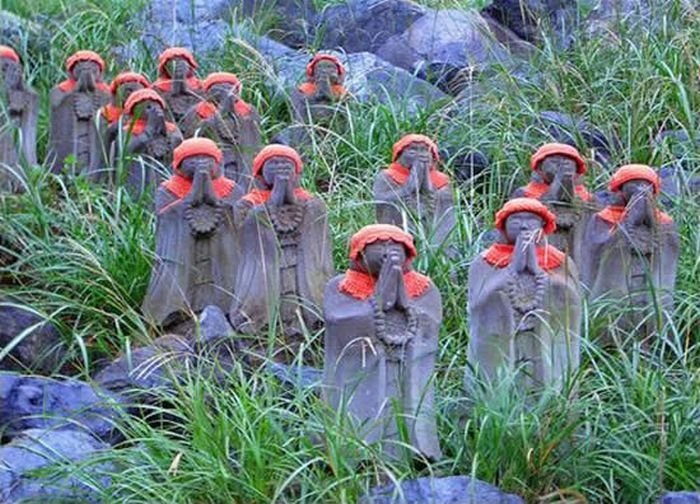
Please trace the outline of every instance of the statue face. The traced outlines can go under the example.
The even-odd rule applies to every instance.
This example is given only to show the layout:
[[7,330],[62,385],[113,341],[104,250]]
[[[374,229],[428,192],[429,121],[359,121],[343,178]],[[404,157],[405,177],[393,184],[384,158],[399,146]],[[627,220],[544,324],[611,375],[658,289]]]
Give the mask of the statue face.
[[557,175],[562,176],[575,176],[577,168],[576,161],[566,156],[558,155],[552,155],[546,157],[539,165],[539,169],[546,183],[551,183]]
[[378,276],[384,263],[389,260],[394,264],[403,266],[407,259],[407,252],[403,244],[390,240],[380,240],[372,243],[366,246],[359,257],[359,261],[367,273],[373,276]]
[[135,106],[133,112],[133,116],[141,118],[145,118],[151,115],[162,116],[164,115],[164,111],[159,102],[151,100],[147,100],[140,103]]
[[141,83],[137,82],[127,82],[117,87],[117,96],[121,103],[125,102],[131,94],[139,90],[144,89],[144,87]]
[[88,60],[86,61],[80,61],[74,65],[71,71],[72,75],[75,80],[79,80],[82,74],[91,74],[97,81],[101,77],[101,73],[99,65],[93,61]]
[[637,197],[652,195],[654,190],[653,184],[645,180],[639,179],[635,179],[627,182],[622,185],[621,189],[624,199],[628,202]]
[[173,79],[184,79],[192,74],[192,69],[189,63],[185,58],[179,57],[172,58],[167,64],[166,68],[168,75]]
[[216,103],[220,103],[226,99],[226,97],[235,92],[235,86],[232,84],[222,83],[220,84],[216,84],[210,87],[207,92],[207,98],[211,101]]
[[22,80],[22,68],[20,64],[7,58],[0,58],[0,71],[6,88],[11,89],[15,89],[20,87]]
[[402,166],[410,168],[415,163],[430,163],[432,160],[432,155],[427,144],[420,142],[412,142],[403,149],[399,157],[398,161]]
[[197,172],[204,171],[210,173],[213,179],[218,178],[221,174],[221,169],[213,157],[206,155],[195,155],[187,158],[182,161],[179,167],[179,169],[182,175],[187,178],[192,179]]
[[333,62],[326,60],[320,60],[314,67],[313,75],[315,80],[329,80],[333,84],[339,84],[339,80],[340,78],[337,66]]
[[519,235],[524,232],[527,233],[533,233],[542,229],[544,225],[544,220],[539,215],[528,212],[517,212],[510,215],[507,219],[505,225],[505,235],[509,243],[514,243]]
[[273,186],[276,178],[281,175],[285,175],[292,179],[296,178],[295,167],[294,162],[288,158],[280,156],[274,156],[264,163],[262,171],[263,177],[266,183],[269,187]]

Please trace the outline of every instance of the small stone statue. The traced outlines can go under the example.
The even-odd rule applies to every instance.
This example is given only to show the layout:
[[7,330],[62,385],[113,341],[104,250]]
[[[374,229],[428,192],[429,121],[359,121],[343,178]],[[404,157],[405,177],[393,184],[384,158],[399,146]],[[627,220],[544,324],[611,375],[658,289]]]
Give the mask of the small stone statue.
[[449,177],[444,173],[437,170],[439,159],[438,147],[431,139],[423,135],[409,134],[400,139],[393,147],[392,164],[376,176],[374,184],[374,195],[378,222],[397,225],[403,227],[404,223],[419,236],[425,236],[429,241],[437,246],[443,245],[456,224],[453,195]]
[[586,225],[595,207],[594,198],[581,182],[581,178],[586,172],[586,162],[576,148],[566,144],[550,143],[539,148],[531,158],[532,179],[529,184],[515,191],[512,197],[523,197],[534,198],[544,202],[555,215],[557,224],[556,230],[550,238],[552,245],[570,255],[574,261],[579,261],[581,243]]
[[362,427],[361,434],[367,442],[383,441],[385,449],[394,454],[400,450],[401,435],[397,420],[405,423],[408,443],[423,456],[435,460],[441,457],[433,408],[434,384],[432,380],[438,349],[438,335],[442,317],[442,303],[440,294],[429,278],[412,270],[411,263],[417,254],[412,237],[394,225],[374,224],[363,228],[352,237],[350,243],[350,269],[330,281],[325,290],[323,309],[325,323],[324,398],[336,410],[347,410]]
[[169,166],[172,160],[173,151],[182,141],[182,137],[176,125],[166,120],[165,102],[156,92],[150,89],[143,89],[133,93],[126,102],[124,110],[125,118],[123,122],[124,140],[128,166],[127,185],[135,195],[140,196],[145,190],[148,194],[159,180],[158,166]]
[[[110,85],[111,102],[102,107],[100,116],[102,121],[101,127],[103,131],[104,145],[109,148],[117,137],[120,128],[119,121],[122,115],[125,103],[131,94],[139,90],[149,88],[150,84],[148,80],[140,74],[133,72],[123,72],[116,76]],[[109,157],[112,158],[111,152]]]
[[245,187],[250,187],[253,156],[260,150],[261,142],[260,118],[256,109],[241,99],[242,85],[235,74],[223,72],[209,74],[202,84],[207,100],[199,103],[191,109],[182,121],[182,130],[185,136],[190,137],[200,130],[199,136],[205,136],[214,139],[222,150],[224,157],[224,175]]
[[96,115],[110,100],[109,86],[101,80],[105,65],[101,57],[92,51],[78,51],[67,60],[67,69],[69,78],[53,88],[50,94],[51,116],[51,155],[53,162],[52,171],[59,173],[66,167],[75,164],[78,173],[86,173],[91,175],[103,165],[104,155],[100,133],[97,126]]
[[18,191],[21,187],[20,181],[24,174],[19,162],[31,165],[37,164],[36,143],[38,112],[38,95],[24,82],[23,71],[19,56],[12,48],[5,46],[0,46],[0,69],[2,73],[2,93],[3,99],[0,126],[0,192],[11,192]]
[[320,309],[325,284],[333,273],[331,236],[327,221],[327,210],[322,200],[298,186],[302,168],[302,160],[295,150],[287,146],[272,144],[264,148],[256,157],[253,164],[253,175],[258,186],[250,191],[237,205],[237,221],[240,225],[238,237],[241,256],[235,286],[236,299],[232,305],[229,318],[234,329],[239,333],[254,334],[273,324],[277,314],[291,345],[303,334],[304,326],[312,331],[320,325]]
[[159,92],[166,102],[175,122],[179,123],[191,108],[201,100],[201,82],[195,75],[198,64],[191,52],[184,48],[178,47],[173,47],[164,51],[159,57],[158,70],[159,78],[153,84],[153,88]]
[[474,373],[491,381],[497,380],[499,370],[518,371],[525,389],[529,390],[547,386],[561,386],[567,373],[574,371],[579,364],[582,303],[579,291],[579,278],[575,265],[565,254],[554,247],[544,243],[544,235],[550,235],[555,231],[556,217],[541,201],[529,198],[517,198],[509,201],[497,212],[495,225],[502,235],[502,242],[494,244],[472,262],[469,273],[468,296],[471,337],[468,352],[469,370],[467,376],[468,389],[473,385]]
[[200,312],[208,305],[214,305],[226,310],[231,304],[237,257],[235,245],[234,203],[242,194],[241,187],[221,175],[222,153],[210,139],[196,138],[186,140],[176,148],[173,154],[173,176],[161,184],[156,193],[157,226],[156,231],[156,261],[143,305],[144,312],[156,323],[164,327],[181,322],[184,318]]
[[326,124],[336,113],[336,109],[332,106],[348,97],[348,93],[343,84],[346,70],[338,58],[329,54],[316,54],[306,67],[306,73],[307,81],[301,84],[292,94],[292,105],[296,122],[307,124],[311,122],[315,124]]
[[[649,337],[656,329],[657,312],[655,306],[669,314],[673,306],[673,296],[680,243],[677,227],[671,217],[657,208],[655,198],[660,189],[659,177],[653,169],[644,165],[628,165],[619,168],[610,181],[609,191],[620,198],[618,204],[610,204],[591,218],[584,235],[582,251],[582,281],[589,290],[591,300],[606,298],[623,309],[622,317],[612,326],[627,331],[638,331]],[[604,337],[604,343],[611,343],[612,332],[608,331]]]

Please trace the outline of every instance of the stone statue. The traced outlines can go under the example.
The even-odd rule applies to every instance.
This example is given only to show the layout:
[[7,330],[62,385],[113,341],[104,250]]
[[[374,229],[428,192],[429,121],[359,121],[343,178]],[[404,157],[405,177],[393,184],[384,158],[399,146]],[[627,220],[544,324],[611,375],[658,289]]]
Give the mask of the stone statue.
[[402,227],[407,226],[416,236],[425,236],[428,241],[438,246],[442,246],[456,225],[453,195],[449,177],[436,169],[439,158],[437,145],[429,138],[423,135],[409,134],[400,139],[393,147],[392,164],[376,176],[374,183],[374,195],[378,222],[396,225]]
[[343,85],[345,74],[345,68],[337,57],[329,54],[316,54],[306,67],[306,82],[302,83],[293,93],[291,98],[295,121],[306,124],[311,123],[325,125],[334,117],[337,111],[334,105],[348,97],[347,91]]
[[258,187],[251,190],[237,205],[237,221],[240,226],[238,236],[241,255],[234,291],[237,297],[230,309],[230,321],[236,331],[245,334],[255,334],[273,325],[277,315],[290,345],[296,344],[305,327],[311,331],[320,325],[320,312],[324,286],[333,273],[332,247],[326,207],[322,200],[298,186],[302,168],[302,160],[295,150],[287,146],[272,144],[264,148],[254,159],[253,172]]
[[199,103],[190,110],[181,123],[183,132],[186,137],[192,137],[199,130],[199,136],[205,136],[215,140],[222,150],[224,157],[224,175],[245,187],[250,187],[253,156],[260,150],[261,144],[260,118],[256,109],[241,99],[242,85],[235,74],[222,72],[209,74],[202,84],[207,100]]
[[116,76],[110,85],[111,102],[102,107],[100,116],[101,116],[104,141],[105,147],[110,147],[118,135],[119,129],[119,120],[122,115],[125,103],[131,94],[139,90],[149,88],[151,83],[141,74],[133,72],[123,72]]
[[[122,122],[123,132],[123,142],[117,141],[117,151],[120,144],[124,144],[126,155],[121,157],[126,161],[128,167],[126,181],[127,186],[135,195],[139,196],[145,192],[149,194],[160,179],[158,168],[169,166],[172,160],[173,151],[182,141],[182,137],[176,125],[166,120],[165,102],[156,92],[150,89],[143,89],[133,93],[125,103],[124,112],[125,117]],[[117,164],[115,159],[112,166]]]
[[470,339],[468,354],[467,386],[473,385],[474,373],[492,382],[497,380],[499,371],[518,371],[519,381],[525,390],[562,385],[567,373],[574,371],[579,365],[582,305],[578,274],[575,264],[561,251],[544,243],[544,237],[555,232],[556,218],[542,202],[529,198],[517,198],[508,201],[496,215],[495,227],[502,233],[502,242],[494,244],[472,262],[469,273],[468,295],[470,326]]
[[144,312],[156,323],[164,327],[176,324],[198,312],[208,305],[215,305],[227,311],[231,303],[237,258],[235,244],[234,203],[242,194],[241,187],[221,175],[222,153],[211,140],[202,138],[184,140],[173,152],[173,176],[161,184],[156,193],[157,226],[156,231],[156,260],[143,306]]
[[[611,179],[609,186],[611,193],[619,197],[619,203],[609,205],[592,217],[585,232],[582,250],[582,281],[589,290],[591,300],[606,299],[622,308],[622,314],[612,327],[649,336],[655,332],[659,316],[656,307],[670,315],[673,305],[673,297],[680,242],[677,228],[671,217],[657,209],[655,198],[660,188],[659,177],[653,169],[644,165],[627,165],[618,169]],[[613,331],[606,331],[603,343],[611,343]]]
[[179,47],[173,47],[164,51],[159,57],[158,70],[159,78],[154,82],[152,87],[164,98],[175,122],[179,123],[191,108],[201,100],[201,81],[194,75],[198,65],[193,55],[187,49]]
[[38,95],[24,82],[23,71],[19,56],[12,48],[5,46],[0,46],[0,69],[2,73],[2,117],[0,128],[0,193],[19,191],[24,173],[20,165],[22,162],[28,165],[37,164],[36,147],[37,124],[38,118]]
[[96,116],[102,107],[110,101],[109,86],[101,80],[105,65],[101,57],[92,51],[78,51],[67,60],[67,69],[69,78],[53,88],[50,94],[51,118],[51,147],[50,158],[53,162],[52,171],[59,173],[66,167],[75,165],[76,173],[85,173],[92,176],[101,166],[105,157]]
[[552,245],[570,255],[577,263],[580,259],[580,249],[586,225],[596,206],[593,197],[582,183],[581,178],[586,172],[586,162],[576,148],[565,144],[549,143],[539,148],[531,158],[531,166],[533,173],[531,182],[515,191],[512,197],[522,197],[535,198],[546,204],[556,217],[557,227],[550,239]]
[[441,458],[433,407],[434,385],[432,380],[438,349],[438,335],[442,317],[442,303],[440,294],[429,278],[412,270],[411,263],[417,254],[412,237],[394,225],[374,224],[363,228],[352,237],[350,243],[350,267],[344,274],[334,277],[325,288],[323,308],[325,322],[324,399],[336,410],[346,410],[358,423],[359,433],[368,442],[382,441],[389,453],[400,451],[401,436],[397,420],[405,422],[408,443],[421,455],[434,460]]

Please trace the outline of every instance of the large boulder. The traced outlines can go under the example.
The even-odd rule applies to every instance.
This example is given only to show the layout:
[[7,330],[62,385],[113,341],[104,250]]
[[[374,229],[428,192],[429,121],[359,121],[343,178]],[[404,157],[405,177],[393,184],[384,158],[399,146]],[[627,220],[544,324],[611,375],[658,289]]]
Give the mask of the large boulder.
[[[86,433],[78,430],[47,430],[33,429],[24,432],[9,444],[0,447],[0,502],[12,503],[31,499],[35,502],[98,502],[98,498],[90,487],[83,483],[75,476],[69,476],[59,469],[55,474],[31,474],[36,470],[59,464],[76,463],[87,459],[108,446]],[[80,471],[90,471],[90,479],[97,482],[100,486],[107,487],[109,483],[109,477],[96,475],[96,467],[105,474],[108,468],[102,465],[80,469]],[[76,469],[73,467],[69,470],[74,474]]]
[[700,504],[700,492],[689,492],[668,492],[661,496],[658,502],[660,504]]
[[575,25],[577,6],[577,0],[494,0],[484,9],[485,13],[526,41],[532,43],[537,43],[541,41],[543,31],[555,34],[554,40],[563,45],[567,45],[572,42]]
[[246,17],[251,17],[257,21],[271,27],[267,33],[270,38],[281,41],[290,46],[300,48],[313,39],[317,14],[312,0],[243,0],[235,2],[235,10]]

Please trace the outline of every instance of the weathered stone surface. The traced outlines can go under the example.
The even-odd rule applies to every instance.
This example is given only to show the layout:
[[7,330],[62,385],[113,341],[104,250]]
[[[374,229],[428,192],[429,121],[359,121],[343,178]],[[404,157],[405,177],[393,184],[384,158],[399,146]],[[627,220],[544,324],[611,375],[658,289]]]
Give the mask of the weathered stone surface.
[[689,173],[683,166],[682,161],[663,166],[659,171],[659,176],[661,180],[661,185],[662,195],[660,201],[665,205],[670,205],[674,199],[684,196],[697,197],[700,193],[700,174],[694,173]]
[[652,28],[662,15],[666,14],[666,10],[660,4],[656,14],[652,1],[646,0],[600,0],[586,20],[586,28],[589,36],[594,37],[604,35],[615,35],[619,32],[620,25],[628,28],[639,27]]
[[659,500],[659,504],[700,504],[700,492],[689,492],[686,491],[682,492],[668,492],[661,496]]
[[336,49],[341,48],[350,53],[370,51],[374,52],[393,36],[401,34],[410,28],[416,20],[426,14],[428,10],[418,4],[405,0],[349,0],[348,2],[328,7],[320,15],[318,20],[319,32],[323,34],[322,43],[322,48]]
[[39,26],[33,22],[18,16],[4,9],[0,11],[0,44],[15,47],[21,47],[27,36],[33,36],[40,32]]
[[[38,502],[98,502],[97,497],[89,487],[79,481],[77,477],[67,477],[63,474],[30,475],[31,471],[62,463],[75,463],[86,459],[100,451],[109,447],[86,433],[76,430],[50,430],[32,429],[24,432],[10,443],[0,448],[0,502],[11,503],[32,499]],[[106,487],[109,483],[108,477],[95,477],[95,466],[86,469],[99,484]],[[105,466],[98,467],[105,470]]]
[[570,43],[575,20],[576,6],[576,0],[494,0],[484,11],[494,19],[528,42],[535,43],[541,41],[541,30],[553,30],[559,42],[563,44]]
[[445,158],[451,161],[450,164],[456,180],[464,183],[483,179],[490,164],[489,158],[483,152],[465,147],[461,148],[447,147]]
[[9,345],[15,346],[0,363],[0,370],[30,370],[36,372],[48,374],[57,369],[60,365],[65,355],[65,347],[60,334],[53,324],[29,308],[15,303],[8,299],[0,299],[0,348],[7,350]]
[[116,409],[117,397],[78,380],[57,380],[40,377],[27,376],[11,373],[0,373],[0,423],[4,428],[4,434],[11,436],[28,429],[83,429],[103,439],[111,439],[114,428],[114,421],[118,413]]
[[316,388],[320,385],[322,378],[322,371],[313,367],[300,365],[288,365],[270,361],[266,364],[266,368],[281,382],[295,389],[305,389]]
[[235,336],[235,332],[229,323],[223,310],[217,306],[209,305],[203,310],[199,317],[199,342],[204,345],[220,340],[227,339]]
[[267,35],[274,39],[294,47],[301,47],[311,40],[316,26],[316,10],[311,0],[241,0],[233,2],[243,16],[250,17],[268,23],[272,22],[273,26],[268,30]]
[[496,487],[487,483],[465,476],[452,476],[443,478],[423,478],[402,482],[398,488],[392,484],[373,489],[361,500],[359,504],[524,504],[524,500],[516,495],[504,493]]

